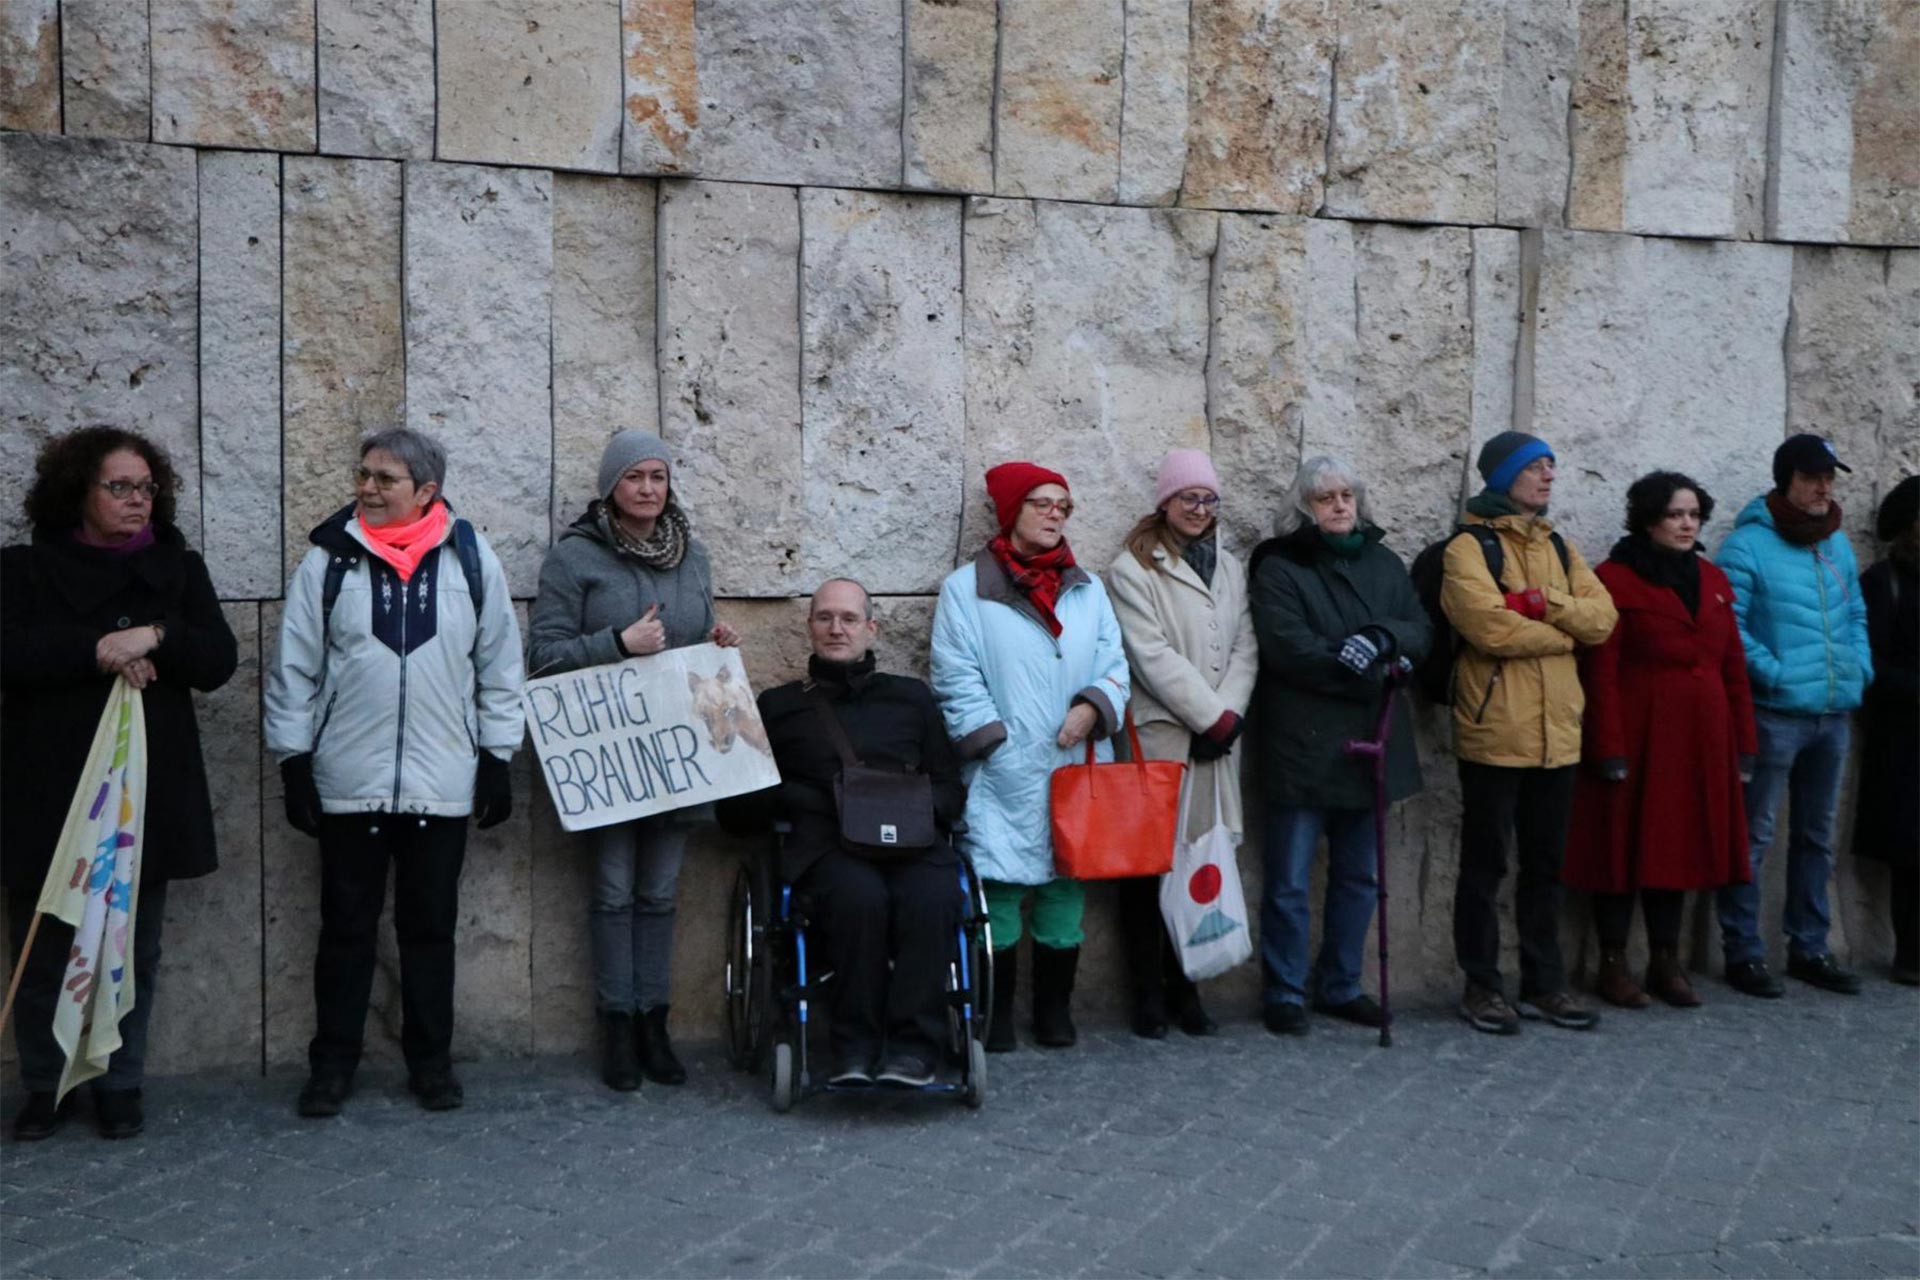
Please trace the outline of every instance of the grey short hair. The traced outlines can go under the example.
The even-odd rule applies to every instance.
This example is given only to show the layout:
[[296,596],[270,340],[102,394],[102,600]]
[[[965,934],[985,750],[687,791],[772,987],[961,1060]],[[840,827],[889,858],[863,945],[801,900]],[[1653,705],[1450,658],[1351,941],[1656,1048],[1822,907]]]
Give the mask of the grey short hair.
[[1316,455],[1302,462],[1276,516],[1275,531],[1278,536],[1286,536],[1304,527],[1316,527],[1311,500],[1329,478],[1338,478],[1346,481],[1354,490],[1359,527],[1373,524],[1366,485],[1352,465],[1342,458],[1329,455]]
[[360,459],[375,449],[386,451],[404,463],[416,488],[432,483],[444,493],[447,458],[445,447],[436,439],[422,432],[407,428],[393,428],[378,432],[363,439],[360,446]]

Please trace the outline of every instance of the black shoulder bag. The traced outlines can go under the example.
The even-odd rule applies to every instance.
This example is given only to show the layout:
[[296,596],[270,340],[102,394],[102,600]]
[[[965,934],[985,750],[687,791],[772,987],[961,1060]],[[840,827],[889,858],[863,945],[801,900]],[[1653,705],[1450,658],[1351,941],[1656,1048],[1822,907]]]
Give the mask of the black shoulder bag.
[[842,760],[842,768],[835,780],[834,793],[843,846],[852,854],[877,861],[906,857],[933,846],[938,839],[930,778],[926,773],[884,769],[865,765],[859,759],[830,701],[817,691],[811,691],[814,703]]

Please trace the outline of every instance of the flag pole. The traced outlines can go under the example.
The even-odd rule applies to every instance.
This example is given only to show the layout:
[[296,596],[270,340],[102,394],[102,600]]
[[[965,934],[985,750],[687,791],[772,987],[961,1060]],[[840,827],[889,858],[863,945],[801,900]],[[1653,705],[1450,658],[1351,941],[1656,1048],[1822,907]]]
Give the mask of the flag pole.
[[16,962],[3,1007],[0,1007],[0,1033],[4,1033],[4,1029],[14,1007],[15,999],[25,971],[26,963],[43,916],[42,912],[36,911],[31,922],[19,956]]

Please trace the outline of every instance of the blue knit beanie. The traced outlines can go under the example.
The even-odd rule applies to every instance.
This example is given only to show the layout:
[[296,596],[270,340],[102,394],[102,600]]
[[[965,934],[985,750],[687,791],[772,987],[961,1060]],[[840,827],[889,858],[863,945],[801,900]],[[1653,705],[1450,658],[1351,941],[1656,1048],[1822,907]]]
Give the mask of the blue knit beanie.
[[1488,489],[1505,494],[1524,468],[1540,457],[1554,458],[1554,451],[1544,440],[1525,432],[1505,431],[1489,439],[1478,454],[1477,467]]

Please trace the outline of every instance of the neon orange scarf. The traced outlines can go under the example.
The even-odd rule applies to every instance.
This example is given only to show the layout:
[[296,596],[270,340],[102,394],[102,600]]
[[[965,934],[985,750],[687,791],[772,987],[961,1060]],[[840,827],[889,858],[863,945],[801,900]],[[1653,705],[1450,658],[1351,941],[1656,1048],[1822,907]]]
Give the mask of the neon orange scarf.
[[371,550],[391,566],[404,583],[408,581],[425,555],[443,541],[448,527],[449,513],[444,503],[435,501],[426,513],[411,523],[373,526],[355,517]]

